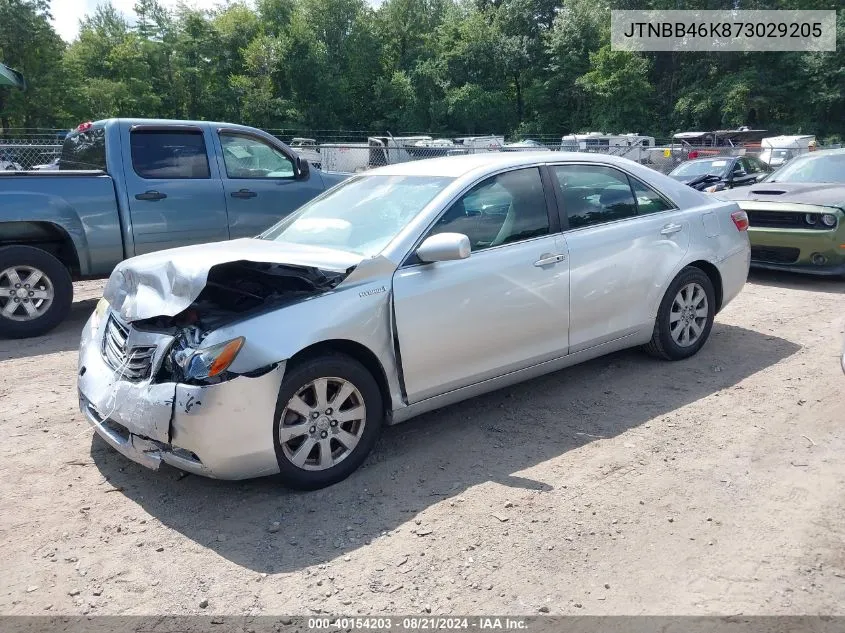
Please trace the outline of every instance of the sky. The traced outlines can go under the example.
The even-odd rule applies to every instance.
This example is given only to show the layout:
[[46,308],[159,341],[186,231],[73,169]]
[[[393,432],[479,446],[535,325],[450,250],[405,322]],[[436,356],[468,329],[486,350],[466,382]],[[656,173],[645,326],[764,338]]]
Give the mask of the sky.
[[[70,42],[77,36],[79,28],[79,20],[86,15],[92,13],[103,0],[51,0],[51,11],[53,15],[53,25],[59,35],[66,41]],[[133,22],[134,20],[133,6],[136,0],[111,0],[113,5]],[[184,2],[187,6],[202,9],[209,9],[224,3],[219,0],[188,0]],[[160,4],[168,8],[175,8],[180,0],[160,0]]]

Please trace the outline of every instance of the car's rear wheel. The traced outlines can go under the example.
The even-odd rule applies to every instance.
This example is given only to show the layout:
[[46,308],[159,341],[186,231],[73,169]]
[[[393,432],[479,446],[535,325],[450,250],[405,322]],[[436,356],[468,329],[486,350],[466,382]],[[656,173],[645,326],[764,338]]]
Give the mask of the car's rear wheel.
[[41,335],[56,327],[68,314],[72,305],[73,287],[69,272],[61,262],[46,251],[33,247],[16,245],[0,248],[0,337],[23,338]]
[[330,354],[306,360],[288,368],[279,393],[275,415],[273,440],[282,480],[288,486],[300,489],[317,489],[334,484],[346,478],[362,464],[376,442],[382,425],[384,414],[381,392],[374,378],[365,367],[346,355]]
[[668,360],[681,360],[692,356],[700,350],[708,338],[713,324],[715,313],[715,293],[712,282],[706,273],[696,267],[686,267],[677,276],[669,286],[660,304],[651,340],[644,349],[651,355]]

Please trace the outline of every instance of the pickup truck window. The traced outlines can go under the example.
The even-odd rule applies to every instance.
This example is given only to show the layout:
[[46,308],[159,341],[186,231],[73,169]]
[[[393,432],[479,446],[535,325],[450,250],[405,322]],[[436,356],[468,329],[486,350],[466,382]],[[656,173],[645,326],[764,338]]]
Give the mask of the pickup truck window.
[[63,144],[59,166],[59,170],[106,170],[105,128],[94,126],[82,132],[75,131],[68,134]]
[[150,179],[210,179],[210,172],[205,142],[201,131],[134,130],[131,133],[131,157],[134,170],[141,178]]
[[220,138],[227,175],[230,179],[243,178],[294,178],[295,174],[292,161],[280,151],[258,138],[248,135],[243,135],[221,132]]

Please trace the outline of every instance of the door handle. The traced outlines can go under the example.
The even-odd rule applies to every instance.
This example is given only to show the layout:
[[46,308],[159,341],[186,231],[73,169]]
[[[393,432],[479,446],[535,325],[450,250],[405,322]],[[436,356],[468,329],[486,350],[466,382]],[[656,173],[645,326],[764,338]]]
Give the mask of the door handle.
[[663,226],[664,227],[660,230],[661,235],[667,236],[679,232],[683,229],[683,225],[671,223]]
[[540,259],[534,262],[534,266],[539,267],[550,265],[564,261],[566,258],[566,254],[559,254],[543,253]]
[[156,201],[167,198],[167,195],[154,190],[150,190],[143,193],[137,194],[134,196],[138,200]]
[[230,195],[231,197],[245,199],[257,197],[258,193],[245,189],[240,189],[242,190],[231,192]]

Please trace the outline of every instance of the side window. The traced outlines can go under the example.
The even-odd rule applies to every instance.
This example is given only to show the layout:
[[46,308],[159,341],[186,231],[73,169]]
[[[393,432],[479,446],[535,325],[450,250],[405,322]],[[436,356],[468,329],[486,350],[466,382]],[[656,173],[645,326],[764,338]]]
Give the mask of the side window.
[[451,232],[467,235],[474,251],[527,239],[548,234],[550,230],[548,213],[540,173],[536,167],[507,172],[488,178],[475,186],[452,205],[433,227],[431,234]]
[[753,169],[744,158],[739,158],[736,162],[733,169],[734,173],[739,173],[743,172],[750,173],[754,170]]
[[637,215],[637,205],[626,175],[613,168],[597,165],[566,165],[551,167],[561,187],[563,207],[569,221],[570,228],[576,228],[609,222]]
[[755,173],[765,172],[768,171],[765,165],[758,158],[754,157],[747,157],[746,161],[747,160],[751,166],[752,171]]
[[293,178],[295,174],[293,162],[284,154],[264,141],[252,136],[223,133],[220,136],[225,167],[229,178]]
[[66,138],[63,144],[59,166],[59,170],[79,170],[98,169],[106,171],[105,131],[103,127],[91,127],[81,132],[72,132]]
[[642,215],[664,211],[675,208],[675,207],[659,194],[644,183],[635,178],[628,176],[636,199],[638,215]]
[[137,130],[130,133],[132,165],[135,171],[141,178],[152,179],[210,179],[210,173],[206,148],[202,131]]

